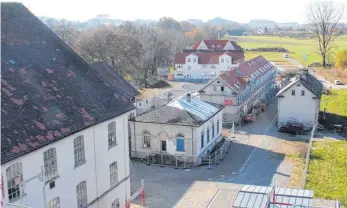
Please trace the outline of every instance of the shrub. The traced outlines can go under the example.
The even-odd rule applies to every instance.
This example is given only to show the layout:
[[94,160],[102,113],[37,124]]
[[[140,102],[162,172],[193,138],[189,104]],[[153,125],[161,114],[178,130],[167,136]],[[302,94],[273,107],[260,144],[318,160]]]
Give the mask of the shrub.
[[335,67],[340,69],[344,69],[347,68],[347,50],[341,50],[336,53],[335,62]]

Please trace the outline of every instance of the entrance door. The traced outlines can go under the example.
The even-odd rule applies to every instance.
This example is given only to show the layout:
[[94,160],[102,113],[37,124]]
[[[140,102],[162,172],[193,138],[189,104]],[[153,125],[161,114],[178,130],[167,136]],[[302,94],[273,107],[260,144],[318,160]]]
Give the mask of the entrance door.
[[166,141],[161,141],[161,151],[167,151],[166,148]]

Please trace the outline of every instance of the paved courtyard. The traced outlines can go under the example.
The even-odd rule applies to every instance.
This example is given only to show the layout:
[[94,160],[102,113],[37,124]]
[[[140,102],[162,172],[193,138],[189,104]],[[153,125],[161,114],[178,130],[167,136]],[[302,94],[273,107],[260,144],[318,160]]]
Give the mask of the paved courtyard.
[[[233,141],[228,153],[223,161],[211,170],[204,166],[187,170],[153,166],[148,166],[142,162],[132,161],[133,174],[131,180],[131,187],[133,192],[140,187],[140,181],[143,177],[145,185],[146,206],[152,208],[174,207],[179,201],[188,189],[197,181],[204,181],[227,182],[237,184],[247,184],[268,186],[273,183],[277,186],[282,187],[292,187],[291,180],[291,175],[294,170],[294,165],[292,161],[285,158],[285,154],[291,154],[295,155],[301,149],[305,150],[306,143],[294,141],[299,140],[307,139],[307,136],[292,137],[284,134],[278,133],[275,125],[277,112],[277,107],[275,102],[269,106],[267,111],[257,118],[255,123],[236,128],[237,133],[234,138],[229,138]],[[140,203],[139,198],[133,201],[134,205]],[[201,195],[202,193],[196,193]]]

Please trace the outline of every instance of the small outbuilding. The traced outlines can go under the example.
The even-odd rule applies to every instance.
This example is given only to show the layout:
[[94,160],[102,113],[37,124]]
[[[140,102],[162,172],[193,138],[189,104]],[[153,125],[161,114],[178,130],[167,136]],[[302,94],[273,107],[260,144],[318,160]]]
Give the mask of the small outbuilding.
[[197,164],[201,163],[202,157],[208,154],[213,148],[222,138],[222,113],[224,106],[219,104],[203,101],[189,94],[182,96],[168,103],[148,111],[129,120],[131,131],[131,156],[137,158],[145,158],[149,155],[166,155],[179,156],[184,160],[188,159]]

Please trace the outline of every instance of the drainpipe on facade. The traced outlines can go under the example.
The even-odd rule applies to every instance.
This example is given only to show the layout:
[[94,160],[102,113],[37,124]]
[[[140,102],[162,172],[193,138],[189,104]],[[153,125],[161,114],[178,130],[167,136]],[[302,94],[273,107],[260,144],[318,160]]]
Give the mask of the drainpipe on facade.
[[[95,174],[95,178],[96,192],[96,199],[100,198],[99,197],[98,192],[97,173],[97,167],[96,156],[96,152],[95,137],[95,127],[93,127],[93,135],[94,151],[94,164],[95,162],[94,166],[95,164],[94,170]],[[96,200],[96,207],[98,207],[98,200]]]

